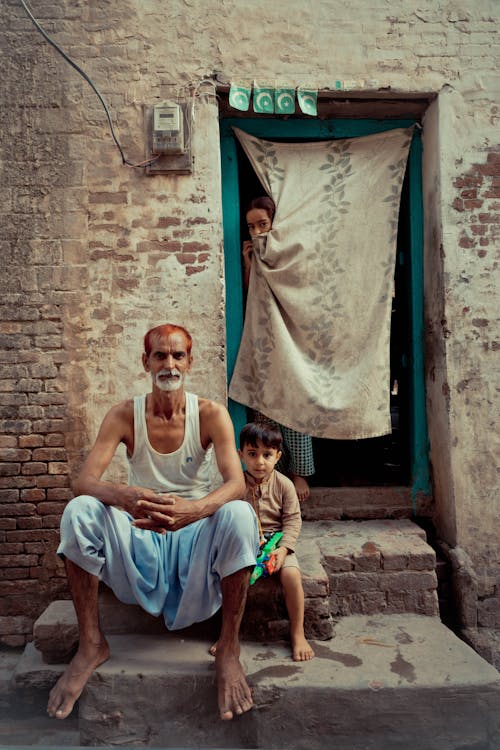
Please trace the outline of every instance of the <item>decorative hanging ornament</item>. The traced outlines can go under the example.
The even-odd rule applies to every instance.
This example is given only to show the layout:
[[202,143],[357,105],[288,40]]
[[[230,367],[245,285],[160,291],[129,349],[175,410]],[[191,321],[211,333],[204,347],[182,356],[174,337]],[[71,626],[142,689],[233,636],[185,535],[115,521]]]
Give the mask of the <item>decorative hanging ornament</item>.
[[242,111],[248,111],[250,104],[251,88],[241,84],[231,84],[229,95],[229,105],[235,109]]
[[274,94],[274,109],[276,114],[294,114],[295,110],[295,89],[285,88],[276,88]]
[[253,102],[253,108],[255,113],[274,113],[274,89],[267,86],[260,86],[254,83]]
[[299,88],[297,91],[297,98],[300,109],[305,114],[312,116],[317,116],[317,90]]

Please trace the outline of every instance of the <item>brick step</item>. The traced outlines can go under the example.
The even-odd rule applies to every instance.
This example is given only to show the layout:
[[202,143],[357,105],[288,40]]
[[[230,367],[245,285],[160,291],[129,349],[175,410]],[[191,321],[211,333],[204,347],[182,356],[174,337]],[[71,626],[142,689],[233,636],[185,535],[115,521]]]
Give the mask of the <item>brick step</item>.
[[[292,662],[287,644],[243,642],[241,658],[253,691],[255,707],[251,712],[230,722],[220,722],[217,717],[214,662],[207,652],[208,642],[175,634],[110,636],[111,658],[94,673],[73,712],[79,715],[80,745],[180,748],[283,748],[306,750],[369,748],[373,750],[455,750],[459,747],[491,750],[500,747],[500,678],[497,671],[435,618],[418,615],[376,615],[347,616],[337,623],[335,639],[313,643],[317,658],[305,663]],[[36,689],[46,695],[64,667],[45,664],[34,645],[29,643],[15,670],[13,681],[19,706],[25,691]]]
[[[435,553],[425,541],[425,532],[408,519],[393,520],[304,522],[298,552],[302,572],[305,597],[305,629],[307,638],[326,640],[334,636],[336,618],[352,614],[411,613],[435,616],[439,615]],[[277,579],[267,577],[250,587],[241,633],[244,638],[251,640],[280,640],[288,637],[288,619],[281,587]],[[49,664],[68,661],[76,646],[78,635],[76,617],[70,601],[57,601],[52,603],[34,624],[34,643]],[[131,633],[159,634],[164,631],[163,619],[150,616],[137,607],[120,604],[109,591],[103,591],[100,598],[101,621],[104,632],[111,635]],[[195,635],[206,634],[210,638],[217,638],[219,621],[217,616],[186,631]]]
[[321,520],[340,520],[344,519],[359,520],[406,518],[410,519],[416,515],[420,517],[430,517],[432,513],[432,498],[428,495],[421,493],[414,494],[411,487],[403,486],[362,486],[322,487],[311,487],[311,493],[307,502],[301,505],[303,519],[308,521]]

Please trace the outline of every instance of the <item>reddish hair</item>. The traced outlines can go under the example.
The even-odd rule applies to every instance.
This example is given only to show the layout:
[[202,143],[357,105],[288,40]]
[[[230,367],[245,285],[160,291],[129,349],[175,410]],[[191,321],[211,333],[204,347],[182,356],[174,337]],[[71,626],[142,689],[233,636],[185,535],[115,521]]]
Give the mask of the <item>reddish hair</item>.
[[166,337],[175,334],[180,334],[185,338],[187,354],[191,355],[192,343],[192,338],[189,332],[184,327],[173,324],[163,324],[149,330],[144,337],[144,349],[145,353],[149,358],[153,347],[153,339],[156,337]]
[[272,223],[274,218],[276,207],[274,201],[268,196],[261,196],[252,199],[246,207],[245,212],[245,216],[251,209],[262,209],[266,211]]

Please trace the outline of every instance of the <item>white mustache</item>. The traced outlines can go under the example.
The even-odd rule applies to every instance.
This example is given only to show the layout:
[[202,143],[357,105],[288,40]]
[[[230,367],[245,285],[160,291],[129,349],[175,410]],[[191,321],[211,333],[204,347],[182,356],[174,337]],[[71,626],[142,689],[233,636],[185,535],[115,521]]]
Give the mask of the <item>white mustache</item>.
[[170,369],[163,368],[153,377],[153,381],[156,385],[156,386],[162,390],[169,391],[178,389],[181,385],[183,381],[183,374],[176,368]]
[[171,369],[171,370],[164,368],[158,372],[156,376],[159,377],[165,376],[169,377],[173,376],[177,377],[181,377],[181,375],[180,371],[176,368]]

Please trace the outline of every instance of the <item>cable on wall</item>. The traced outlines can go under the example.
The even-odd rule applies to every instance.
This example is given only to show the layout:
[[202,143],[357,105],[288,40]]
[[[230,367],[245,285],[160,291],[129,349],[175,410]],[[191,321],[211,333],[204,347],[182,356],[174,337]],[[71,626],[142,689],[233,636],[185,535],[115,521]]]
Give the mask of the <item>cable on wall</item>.
[[86,80],[98,97],[104,109],[109,125],[112,137],[120,153],[123,165],[134,168],[145,168],[154,163],[159,157],[157,156],[153,159],[149,159],[143,162],[137,163],[130,162],[125,156],[123,149],[116,136],[109,110],[100,92],[92,80],[78,64],[72,60],[50,36],[46,32],[31,12],[24,0],[20,0],[21,4],[37,29],[42,35],[48,43],[52,45],[73,68]]

